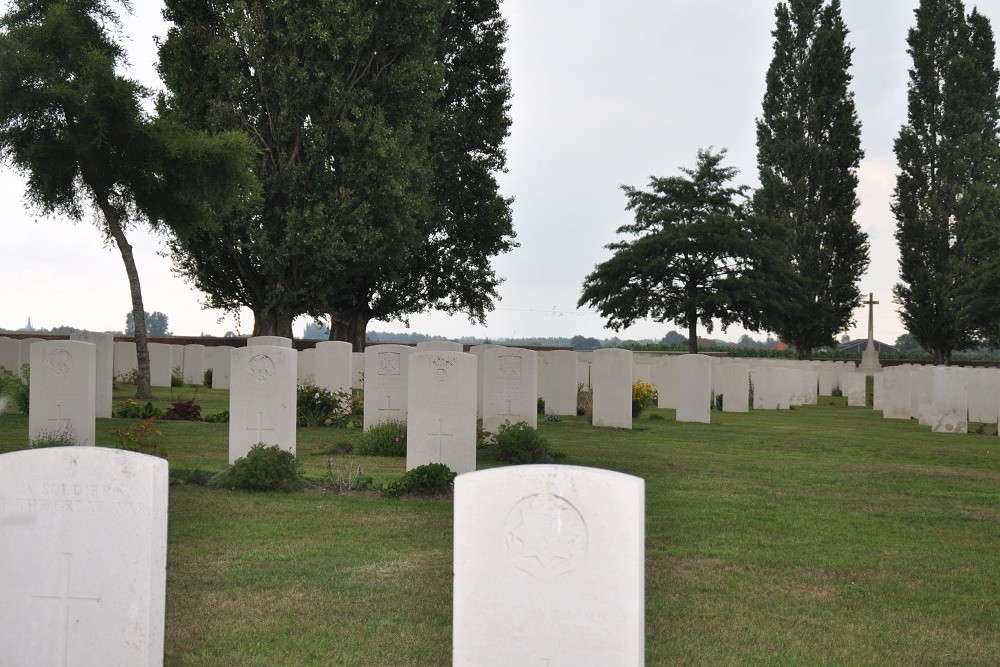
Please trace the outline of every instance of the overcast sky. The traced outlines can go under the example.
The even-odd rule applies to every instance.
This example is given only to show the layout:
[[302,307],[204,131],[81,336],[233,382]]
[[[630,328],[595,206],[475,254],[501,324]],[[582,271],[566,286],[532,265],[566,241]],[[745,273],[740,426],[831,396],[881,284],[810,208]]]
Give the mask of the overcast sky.
[[[514,223],[520,247],[495,261],[496,272],[505,279],[499,301],[483,327],[463,317],[432,314],[411,317],[410,331],[453,337],[468,335],[492,337],[569,336],[660,338],[677,325],[646,320],[616,333],[606,328],[595,311],[575,308],[585,276],[610,255],[603,247],[615,239],[615,229],[630,221],[620,184],[644,187],[651,176],[675,176],[679,167],[693,166],[698,148],[728,149],[728,163],[741,171],[736,181],[757,187],[755,132],[771,56],[775,1],[763,0],[623,0],[613,6],[602,0],[504,0],[502,10],[509,23],[507,60],[513,87],[513,129],[507,143],[509,172],[500,179],[504,193],[514,198]],[[0,170],[0,328],[20,329],[29,318],[36,329],[67,325],[101,331],[122,329],[131,306],[123,264],[116,249],[107,247],[94,224],[40,218],[24,206],[22,180],[8,170]],[[904,41],[918,0],[843,0],[843,12],[853,49],[853,85],[866,155],[861,164],[857,219],[871,242],[871,265],[859,284],[863,293],[875,293],[875,337],[890,343],[903,332],[890,291],[898,279],[898,255],[889,205],[897,168],[891,145],[906,119],[907,71],[911,64]],[[180,335],[221,335],[228,330],[246,334],[252,330],[252,315],[245,311],[239,324],[232,315],[201,308],[201,295],[173,273],[160,239],[140,229],[131,232],[147,310],[167,313],[172,333]],[[167,31],[157,2],[142,0],[126,23],[132,76],[157,89],[154,37]],[[858,309],[850,337],[866,336],[868,309]],[[1000,2],[979,4],[996,29],[1000,22]],[[368,330],[406,330],[403,324],[375,322]],[[717,329],[712,336],[735,340],[745,331],[732,326],[725,335]],[[306,319],[296,320],[295,335],[301,335]]]

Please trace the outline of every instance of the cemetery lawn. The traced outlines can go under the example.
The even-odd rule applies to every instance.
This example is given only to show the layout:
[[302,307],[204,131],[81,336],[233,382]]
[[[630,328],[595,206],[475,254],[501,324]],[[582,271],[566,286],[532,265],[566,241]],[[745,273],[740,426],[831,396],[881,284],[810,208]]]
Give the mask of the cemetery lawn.
[[[648,665],[825,664],[995,664],[1000,649],[1000,441],[995,436],[933,434],[915,422],[887,420],[869,409],[847,408],[841,398],[820,397],[821,405],[780,412],[712,413],[713,424],[678,424],[670,410],[650,410],[635,422],[633,431],[590,428],[581,416],[539,425],[565,464],[604,467],[646,479],[646,641]],[[404,499],[316,492],[291,495],[216,491],[180,481],[198,470],[214,473],[227,465],[227,424],[160,422],[171,468],[166,665],[450,665],[452,508],[450,500]],[[403,460],[339,454],[339,445],[355,441],[356,429],[299,429],[298,454],[305,476],[316,482],[361,468],[382,483],[403,473]],[[10,413],[0,416],[0,452],[24,447],[28,418]],[[97,442],[113,443],[113,431],[136,420],[98,420]],[[205,413],[226,409],[226,392],[198,392],[199,403],[219,402]]]

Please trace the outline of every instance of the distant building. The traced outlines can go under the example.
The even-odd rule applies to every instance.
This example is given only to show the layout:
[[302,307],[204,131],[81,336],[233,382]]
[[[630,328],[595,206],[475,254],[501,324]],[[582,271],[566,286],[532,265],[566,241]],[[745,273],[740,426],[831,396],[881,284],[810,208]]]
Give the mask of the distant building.
[[17,332],[33,332],[37,330],[32,326],[31,321],[29,316],[26,326],[22,328],[17,330]]

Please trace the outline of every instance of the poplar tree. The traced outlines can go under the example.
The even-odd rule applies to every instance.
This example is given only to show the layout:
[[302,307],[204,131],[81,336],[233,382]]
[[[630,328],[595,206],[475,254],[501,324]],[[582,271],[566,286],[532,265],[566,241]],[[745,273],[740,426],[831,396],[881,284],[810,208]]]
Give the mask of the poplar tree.
[[1000,144],[998,140],[998,74],[995,64],[995,45],[989,20],[974,11],[967,17],[962,0],[923,0],[915,11],[916,25],[909,31],[907,41],[913,62],[908,89],[908,123],[901,128],[895,147],[899,170],[892,206],[897,222],[895,235],[900,249],[900,282],[893,289],[903,323],[921,346],[931,352],[936,364],[949,364],[953,352],[974,345],[980,336],[994,336],[1000,307],[994,304],[1000,280],[994,255],[997,239]]
[[835,344],[834,336],[850,325],[853,311],[862,303],[857,283],[869,264],[867,236],[853,218],[857,208],[857,170],[863,154],[860,144],[860,123],[856,113],[849,72],[853,50],[846,42],[848,31],[842,19],[840,0],[791,0],[777,4],[773,59],[768,69],[762,117],[757,122],[758,167],[761,186],[754,194],[754,212],[772,219],[786,230],[786,255],[793,274],[784,303],[764,314],[769,328],[794,347],[799,358],[809,358],[814,349]]

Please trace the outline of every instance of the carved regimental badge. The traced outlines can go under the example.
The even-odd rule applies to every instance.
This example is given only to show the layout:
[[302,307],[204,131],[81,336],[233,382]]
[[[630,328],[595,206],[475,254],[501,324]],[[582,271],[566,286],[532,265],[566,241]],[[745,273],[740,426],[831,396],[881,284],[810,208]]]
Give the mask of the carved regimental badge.
[[586,522],[576,508],[566,499],[553,494],[544,493],[525,497],[513,506],[506,518],[504,532],[508,558],[513,566],[541,580],[551,580],[575,571],[587,553],[588,539]]
[[65,349],[54,349],[48,353],[46,360],[46,364],[50,372],[57,375],[63,375],[67,373],[72,369],[73,363],[73,359],[70,353]]
[[251,380],[256,383],[265,383],[270,381],[275,373],[275,363],[268,355],[259,354],[250,358],[247,368],[247,372]]
[[388,375],[400,375],[400,354],[392,352],[383,352],[378,354],[378,374],[383,376]]

